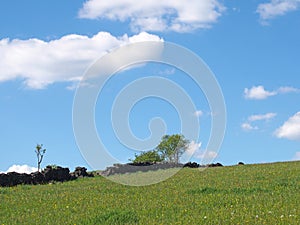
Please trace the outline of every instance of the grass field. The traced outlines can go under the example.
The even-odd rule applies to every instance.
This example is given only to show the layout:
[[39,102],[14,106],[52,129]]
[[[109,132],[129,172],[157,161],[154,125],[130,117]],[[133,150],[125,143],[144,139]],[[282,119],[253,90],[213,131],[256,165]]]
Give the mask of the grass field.
[[[197,169],[182,169],[176,175],[165,181],[151,186],[135,187],[118,184],[101,177],[79,179],[71,182],[32,186],[20,186],[8,188],[0,188],[0,224],[144,224],[285,224],[300,224],[300,162],[280,163],[211,168],[201,171]],[[135,175],[123,175],[122,179],[146,179],[150,176],[157,176],[165,171],[141,173]]]

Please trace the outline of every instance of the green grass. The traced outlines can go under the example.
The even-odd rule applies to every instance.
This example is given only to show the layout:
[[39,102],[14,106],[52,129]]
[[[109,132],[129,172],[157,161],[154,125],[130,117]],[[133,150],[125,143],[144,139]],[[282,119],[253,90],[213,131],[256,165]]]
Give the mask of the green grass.
[[[115,183],[102,177],[79,179],[74,181],[49,185],[27,186],[20,186],[8,188],[0,188],[0,224],[115,224],[245,224],[300,224],[300,162],[289,162],[287,163],[280,163],[257,165],[236,166],[220,168],[209,168],[203,171],[196,169],[182,169],[176,175],[165,181],[154,185],[140,187],[126,186]],[[165,170],[156,172],[140,173],[115,177],[116,179],[131,180],[142,180],[154,176],[165,175]]]

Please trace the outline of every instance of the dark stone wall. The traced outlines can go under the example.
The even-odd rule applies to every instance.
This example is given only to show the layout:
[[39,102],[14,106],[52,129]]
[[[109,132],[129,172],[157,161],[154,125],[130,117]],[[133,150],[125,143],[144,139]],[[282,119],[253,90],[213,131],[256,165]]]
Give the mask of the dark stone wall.
[[150,162],[146,162],[144,163],[137,163],[119,164],[115,164],[111,167],[107,167],[106,170],[103,171],[99,173],[99,175],[106,176],[108,176],[116,174],[121,174],[138,172],[157,171],[155,170],[163,169],[178,168],[183,167],[183,164],[171,163],[162,162],[158,163]]
[[71,173],[70,172],[69,168],[65,168],[58,166],[56,167],[48,166],[41,172],[36,172],[29,174],[22,173],[10,172],[6,174],[0,174],[0,187],[9,187],[22,184],[24,185],[29,184],[37,185],[38,184],[44,184],[54,182],[63,182],[72,180],[76,179],[80,177],[92,177],[93,175],[94,174],[86,173],[87,169],[84,167],[76,167],[75,171]]
[[164,162],[154,163],[156,162],[145,162],[141,163],[137,163],[119,164],[115,164],[111,167],[107,167],[106,170],[100,172],[99,175],[106,176],[114,175],[117,174],[121,174],[139,172],[156,171],[154,170],[164,169],[177,168],[186,167],[190,168],[209,167],[218,167],[223,166],[223,165],[219,163],[206,165],[202,166],[195,162],[189,162],[185,164],[180,164]]
[[[74,180],[81,177],[93,177],[93,174],[87,172],[87,169],[84,167],[76,167],[75,171],[71,173],[70,172],[69,168],[64,168],[59,166],[55,167],[51,166],[47,166],[42,172],[36,172],[29,174],[12,172],[5,174],[0,174],[0,187],[9,187],[22,184],[24,185],[31,184],[33,185],[50,183],[53,182],[63,182],[67,181]],[[154,171],[162,169],[178,168],[187,167],[191,168],[208,167],[218,167],[223,165],[219,163],[202,166],[194,162],[189,162],[185,164],[181,164],[162,162],[158,163],[152,162],[147,162],[143,163],[114,164],[112,167],[107,167],[105,171],[100,172],[99,175],[106,176],[117,174],[123,174],[128,173]]]
[[204,166],[202,166],[197,163],[193,162],[189,162],[185,164],[175,163],[162,162],[160,163],[145,162],[141,163],[135,163],[119,164],[115,164],[111,167],[107,167],[106,170],[100,172],[99,175],[106,176],[110,176],[116,174],[132,173],[137,172],[142,172],[153,171],[163,169],[177,168],[184,167],[194,168],[205,167],[214,167],[223,166],[221,163],[211,164]]

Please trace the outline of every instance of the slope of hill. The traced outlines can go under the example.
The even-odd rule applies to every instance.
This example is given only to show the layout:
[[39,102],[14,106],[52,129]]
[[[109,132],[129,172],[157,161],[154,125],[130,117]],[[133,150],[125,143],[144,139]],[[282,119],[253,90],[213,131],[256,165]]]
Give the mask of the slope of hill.
[[[280,163],[210,168],[204,170],[185,168],[169,179],[154,185],[138,187],[126,186],[115,183],[102,177],[85,178],[69,182],[35,186],[23,185],[7,188],[0,188],[0,224],[299,224],[300,218],[300,162],[287,162]],[[118,179],[147,179],[152,176],[159,176],[165,171],[161,171],[133,174],[119,175]]]

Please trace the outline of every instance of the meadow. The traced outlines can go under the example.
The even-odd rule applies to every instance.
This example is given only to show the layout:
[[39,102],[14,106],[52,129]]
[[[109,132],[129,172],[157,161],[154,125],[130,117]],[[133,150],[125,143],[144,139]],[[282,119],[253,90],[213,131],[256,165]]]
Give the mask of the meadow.
[[[84,178],[68,182],[34,186],[28,185],[23,185],[7,188],[0,188],[0,224],[118,224],[300,224],[300,161],[296,162],[291,162],[210,168],[204,170],[185,168],[169,179],[154,185],[137,187],[118,184],[100,176],[92,178]],[[118,176],[123,179],[145,179],[152,176],[158,176],[165,171],[120,175]]]

